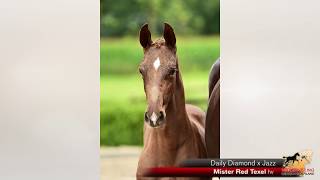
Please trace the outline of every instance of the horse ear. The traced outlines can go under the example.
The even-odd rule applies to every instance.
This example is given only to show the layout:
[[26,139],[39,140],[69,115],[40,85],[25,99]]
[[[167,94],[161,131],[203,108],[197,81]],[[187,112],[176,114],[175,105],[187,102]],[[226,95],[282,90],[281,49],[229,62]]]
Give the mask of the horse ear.
[[167,46],[174,48],[176,47],[176,39],[175,34],[173,29],[168,23],[164,23],[164,27],[163,36],[165,40]]
[[140,30],[140,43],[141,45],[144,49],[150,46],[151,46],[152,42],[151,38],[151,34],[148,28],[148,24],[147,23],[143,25]]

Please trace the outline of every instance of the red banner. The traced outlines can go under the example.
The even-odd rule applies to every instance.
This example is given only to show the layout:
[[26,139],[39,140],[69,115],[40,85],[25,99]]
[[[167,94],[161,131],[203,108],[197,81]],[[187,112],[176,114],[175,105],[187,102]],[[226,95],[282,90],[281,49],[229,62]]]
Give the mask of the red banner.
[[295,177],[303,175],[304,169],[275,167],[276,168],[268,167],[227,167],[223,168],[215,167],[189,167],[185,168],[169,167],[160,167],[156,168],[151,168],[147,170],[145,176],[148,177],[272,177],[291,176]]

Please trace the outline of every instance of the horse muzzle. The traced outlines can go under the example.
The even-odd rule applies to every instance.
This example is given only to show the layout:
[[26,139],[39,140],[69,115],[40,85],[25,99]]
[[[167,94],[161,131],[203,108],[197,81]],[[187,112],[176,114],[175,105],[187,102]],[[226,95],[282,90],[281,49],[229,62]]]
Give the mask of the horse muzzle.
[[165,120],[165,113],[162,111],[158,112],[154,112],[150,113],[149,112],[145,112],[145,114],[144,118],[146,123],[148,123],[151,127],[156,128],[163,124]]

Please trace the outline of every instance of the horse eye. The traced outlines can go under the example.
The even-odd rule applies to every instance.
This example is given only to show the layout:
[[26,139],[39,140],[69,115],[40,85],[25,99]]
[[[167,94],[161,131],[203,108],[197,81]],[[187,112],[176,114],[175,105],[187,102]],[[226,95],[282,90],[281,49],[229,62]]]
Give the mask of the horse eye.
[[142,76],[143,75],[143,71],[142,68],[139,68],[139,72]]
[[176,72],[178,70],[174,69],[170,69],[168,75],[173,76]]

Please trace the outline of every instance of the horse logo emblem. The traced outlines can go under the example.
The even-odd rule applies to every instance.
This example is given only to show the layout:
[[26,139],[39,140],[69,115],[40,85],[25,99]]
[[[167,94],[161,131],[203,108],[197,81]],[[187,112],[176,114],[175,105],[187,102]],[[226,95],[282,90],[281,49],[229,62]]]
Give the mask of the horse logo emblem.
[[306,175],[310,175],[314,174],[314,168],[306,168],[306,165],[311,163],[312,159],[312,154],[314,153],[310,150],[303,150],[305,151],[297,152],[291,156],[283,156],[284,160],[283,167],[284,167],[283,174],[288,174],[300,176]]
[[304,168],[304,165],[311,163],[312,159],[312,154],[314,153],[310,150],[305,150],[303,151],[295,153],[293,156],[283,156],[283,157],[285,160],[283,165],[284,167],[299,166],[303,166]]
[[290,162],[293,164],[295,163],[295,161],[299,162],[299,159],[297,159],[301,156],[300,155],[299,153],[296,153],[292,156],[286,156],[288,157],[283,156],[283,158],[285,158],[284,166],[288,166]]

